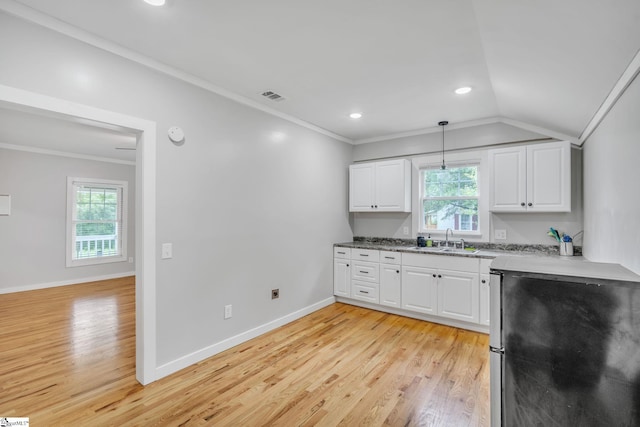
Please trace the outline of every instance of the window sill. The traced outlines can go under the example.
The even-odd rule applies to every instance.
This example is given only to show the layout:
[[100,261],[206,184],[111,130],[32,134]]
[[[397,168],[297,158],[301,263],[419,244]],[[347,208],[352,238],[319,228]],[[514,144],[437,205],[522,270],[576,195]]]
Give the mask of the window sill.
[[119,256],[109,256],[101,257],[89,258],[74,260],[67,260],[66,267],[78,267],[85,266],[106,264],[111,263],[124,262],[128,261],[126,255]]

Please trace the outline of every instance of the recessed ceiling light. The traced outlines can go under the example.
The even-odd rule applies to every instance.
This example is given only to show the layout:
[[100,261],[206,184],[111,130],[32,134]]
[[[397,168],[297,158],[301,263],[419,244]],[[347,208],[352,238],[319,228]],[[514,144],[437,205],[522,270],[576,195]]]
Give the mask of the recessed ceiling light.
[[147,3],[154,6],[163,6],[166,2],[166,0],[143,0]]
[[356,112],[349,114],[350,119],[351,118],[354,119],[358,119],[362,117],[362,113]]
[[456,95],[457,94],[465,94],[469,93],[472,89],[471,87],[461,87],[455,90]]

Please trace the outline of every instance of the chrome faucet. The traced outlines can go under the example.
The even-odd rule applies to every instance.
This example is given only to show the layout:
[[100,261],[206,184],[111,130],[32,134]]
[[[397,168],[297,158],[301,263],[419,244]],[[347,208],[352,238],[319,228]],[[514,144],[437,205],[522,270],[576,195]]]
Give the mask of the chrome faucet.
[[445,233],[445,247],[449,248],[449,240],[448,235],[449,237],[449,231],[451,231],[451,236],[453,236],[453,230],[450,228],[448,228]]

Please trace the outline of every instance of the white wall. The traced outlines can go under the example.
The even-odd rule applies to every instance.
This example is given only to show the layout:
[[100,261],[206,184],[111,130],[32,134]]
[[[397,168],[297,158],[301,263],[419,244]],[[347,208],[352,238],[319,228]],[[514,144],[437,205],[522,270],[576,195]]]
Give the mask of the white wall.
[[128,226],[128,256],[135,256],[134,226],[135,220],[135,170],[134,166],[11,150],[0,148],[0,193],[12,195],[12,211],[10,216],[0,216],[0,292],[4,292],[31,289],[58,283],[77,283],[99,277],[132,274],[135,269],[133,264],[123,262],[67,268],[65,263],[66,240],[67,176],[121,180],[129,182],[128,203],[129,207]]
[[[582,157],[580,149],[574,148],[572,152],[572,211],[568,213],[539,213],[489,214],[489,225],[482,227],[488,232],[478,240],[485,242],[552,245],[555,241],[546,235],[551,226],[571,235],[583,230],[582,188]],[[468,150],[487,150],[486,146],[544,138],[544,136],[501,123],[490,124],[453,130],[445,133],[446,158]],[[409,159],[417,158],[416,153],[436,153],[441,150],[442,134],[419,135],[387,141],[358,145],[354,147],[354,161],[374,160],[383,157],[403,156]],[[410,213],[352,213],[354,236],[402,238],[415,238],[417,232]],[[494,241],[494,229],[507,229],[507,240]],[[404,234],[404,227],[409,227],[409,235]],[[581,245],[582,241],[577,239],[576,244]],[[415,175],[413,185],[417,185]],[[477,240],[469,237],[468,241]]]
[[[351,146],[278,118],[242,105],[67,37],[0,13],[0,47],[4,60],[0,62],[0,84],[11,86],[154,121],[158,124],[157,163],[157,243],[173,242],[173,259],[157,261],[157,365],[166,364],[332,297],[332,243],[352,238],[347,206],[348,168],[352,154]],[[166,137],[166,130],[173,125],[181,126],[187,135],[184,146],[173,146]],[[233,304],[233,319],[223,320],[223,306]],[[281,298],[272,301],[269,292],[274,287],[280,288]]]
[[590,261],[618,263],[640,275],[640,233],[638,227],[640,212],[640,179],[637,173],[640,160],[640,80],[637,76],[600,125],[584,144],[584,213],[585,221],[584,254]]

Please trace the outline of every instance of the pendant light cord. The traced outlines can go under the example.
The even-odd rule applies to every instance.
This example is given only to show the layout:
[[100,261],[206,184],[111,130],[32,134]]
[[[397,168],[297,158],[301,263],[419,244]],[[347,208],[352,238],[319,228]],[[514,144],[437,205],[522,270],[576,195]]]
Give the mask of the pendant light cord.
[[444,157],[445,153],[444,128],[447,124],[448,126],[448,121],[441,121],[437,124],[442,127],[442,164],[441,169],[444,170],[446,169],[445,161]]

